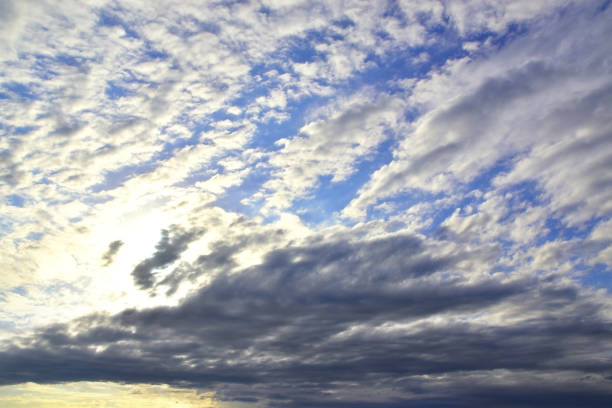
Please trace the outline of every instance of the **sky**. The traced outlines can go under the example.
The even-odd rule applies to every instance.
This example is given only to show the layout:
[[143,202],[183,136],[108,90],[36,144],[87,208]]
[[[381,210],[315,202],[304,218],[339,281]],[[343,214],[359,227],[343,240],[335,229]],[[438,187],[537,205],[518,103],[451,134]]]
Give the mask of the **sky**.
[[0,406],[15,407],[405,408],[464,407],[606,407],[612,397],[612,2],[593,0],[251,0],[82,0],[0,0]]

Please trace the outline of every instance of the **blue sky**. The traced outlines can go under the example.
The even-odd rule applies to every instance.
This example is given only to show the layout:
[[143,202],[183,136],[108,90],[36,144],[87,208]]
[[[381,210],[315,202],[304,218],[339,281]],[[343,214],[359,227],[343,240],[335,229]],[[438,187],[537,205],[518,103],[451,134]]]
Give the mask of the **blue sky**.
[[104,398],[112,408],[172,398],[187,406],[236,407],[345,407],[532,406],[605,406],[611,397],[612,134],[611,9],[608,1],[446,0],[333,1],[329,0],[174,1],[98,0],[56,4],[45,0],[0,1],[0,345],[0,406],[21,407],[35,394],[34,406],[77,405],[87,398]]

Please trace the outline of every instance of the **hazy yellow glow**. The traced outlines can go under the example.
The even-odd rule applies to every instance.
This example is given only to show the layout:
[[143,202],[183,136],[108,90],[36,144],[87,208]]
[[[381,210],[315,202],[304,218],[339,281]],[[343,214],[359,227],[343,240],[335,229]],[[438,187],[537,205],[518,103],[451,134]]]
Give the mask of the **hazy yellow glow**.
[[80,382],[44,385],[30,383],[0,387],[0,406],[4,408],[20,408],[24,407],[41,408],[61,408],[65,407],[76,408],[134,408],[164,408],[168,407],[177,408],[220,408],[225,405],[215,401],[213,393],[199,393],[195,390],[175,388],[164,385],[133,385],[99,382]]

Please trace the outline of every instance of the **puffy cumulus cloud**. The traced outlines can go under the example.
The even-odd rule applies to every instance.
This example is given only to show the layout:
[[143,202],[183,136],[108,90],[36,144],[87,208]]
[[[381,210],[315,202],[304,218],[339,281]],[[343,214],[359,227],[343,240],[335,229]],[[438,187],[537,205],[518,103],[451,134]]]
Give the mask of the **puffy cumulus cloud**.
[[[606,312],[610,299],[594,292],[586,293],[573,282],[559,278],[514,277],[503,274],[479,274],[461,263],[475,255],[466,248],[405,233],[386,234],[366,239],[349,230],[312,237],[300,245],[268,250],[259,264],[231,273],[222,269],[206,285],[178,305],[126,310],[113,315],[97,314],[40,329],[3,346],[0,380],[4,385],[30,381],[45,383],[85,380],[136,383],[165,383],[214,391],[220,400],[255,401],[264,406],[362,406],[398,406],[498,404],[512,406],[526,398],[544,406],[556,406],[565,399],[602,407],[610,396],[610,368],[606,357],[610,351],[610,333]],[[212,254],[199,258],[193,267],[204,270],[228,264],[224,260],[237,250],[217,243]],[[238,245],[259,245],[257,236]]]

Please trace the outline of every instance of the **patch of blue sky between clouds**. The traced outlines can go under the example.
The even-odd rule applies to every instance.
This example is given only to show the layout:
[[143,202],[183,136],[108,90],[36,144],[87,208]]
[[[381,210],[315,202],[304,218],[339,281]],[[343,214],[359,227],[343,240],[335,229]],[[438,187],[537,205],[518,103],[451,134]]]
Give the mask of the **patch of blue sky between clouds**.
[[122,10],[118,5],[114,7],[110,7],[104,8],[99,11],[99,18],[98,22],[99,26],[104,27],[121,27],[124,31],[127,36],[134,38],[139,38],[138,33],[131,28],[129,23],[125,22],[121,17],[120,14]]
[[394,135],[388,134],[385,140],[378,145],[374,151],[359,159],[353,173],[345,179],[340,181],[332,181],[333,175],[326,175],[319,177],[318,183],[307,196],[294,201],[290,210],[300,216],[307,225],[314,225],[334,221],[340,211],[346,207],[363,184],[368,181],[371,174],[383,165],[391,161],[393,148],[395,144]]
[[105,94],[109,99],[113,100],[118,99],[129,96],[135,95],[135,93],[128,88],[124,87],[120,85],[115,81],[107,81],[107,86],[105,90]]
[[[438,229],[445,220],[458,210],[460,215],[470,214],[476,206],[484,201],[483,195],[487,192],[496,190],[493,184],[494,178],[512,169],[514,154],[500,159],[491,166],[483,170],[474,178],[466,183],[454,185],[452,189],[445,191],[433,193],[415,188],[378,201],[368,208],[366,219],[371,220],[383,217],[390,217],[404,213],[412,207],[421,203],[429,203],[434,204],[422,215],[427,219],[426,226],[419,231],[427,235],[437,233]],[[440,203],[447,201],[444,205]]]
[[56,55],[43,54],[37,53],[21,53],[19,60],[20,64],[27,65],[31,71],[31,77],[40,81],[40,83],[20,84],[12,88],[14,95],[27,99],[41,99],[41,96],[51,91],[44,87],[46,81],[50,81],[58,78],[70,70],[86,75],[89,71],[88,63],[92,61],[87,57],[77,54],[60,53]]
[[329,44],[335,41],[340,41],[345,38],[341,35],[331,30],[311,30],[302,37],[293,37],[288,40],[287,43],[280,51],[283,57],[281,61],[285,62],[285,64],[292,63],[300,63],[313,62],[317,60],[326,60],[326,53],[318,50],[315,47],[320,44]]
[[[263,185],[270,177],[270,168],[258,167],[250,171],[240,184],[226,188],[224,192],[219,195],[212,204],[220,207],[226,210],[244,214],[251,217],[256,216],[259,214],[263,204],[262,200],[252,200],[252,197],[261,189]],[[276,219],[276,215],[267,219],[266,222],[270,222]]]
[[545,221],[545,228],[535,241],[534,245],[538,246],[547,242],[558,241],[583,240],[588,238],[588,237],[599,224],[606,221],[609,217],[593,217],[579,225],[569,226],[564,222],[563,217],[558,215],[549,217]]
[[608,265],[601,263],[595,264],[597,265],[587,267],[583,267],[583,271],[582,275],[578,279],[578,281],[587,286],[598,289],[604,288],[608,293],[612,293],[612,269]]
[[534,180],[527,180],[522,182],[511,185],[501,190],[500,193],[504,197],[504,201],[507,211],[500,217],[499,222],[504,223],[511,220],[520,214],[534,207],[544,207],[549,203],[549,199],[545,195],[543,190],[539,188],[537,182]]
[[330,97],[316,96],[311,97],[306,97],[298,101],[288,102],[286,107],[282,112],[288,114],[288,119],[280,121],[271,120],[258,124],[257,129],[247,147],[260,148],[269,151],[277,150],[281,147],[274,143],[282,138],[291,138],[297,136],[301,127],[305,125],[305,114],[313,107],[322,105],[329,101]]
[[4,99],[17,100],[15,101],[24,100],[34,100],[39,98],[38,94],[32,85],[21,83],[23,82],[9,81],[1,84],[1,86],[4,92],[0,92],[0,98]]
[[36,126],[18,126],[20,127],[7,126],[0,122],[0,131],[2,131],[2,136],[15,136],[26,135],[39,128]]
[[11,194],[6,197],[6,201],[8,205],[15,207],[23,208],[25,203],[26,203],[26,199],[23,197],[17,194]]
[[352,78],[349,81],[351,87],[367,84],[387,89],[392,81],[411,78],[423,78],[431,75],[432,70],[440,68],[451,59],[456,59],[466,56],[467,52],[463,49],[461,40],[453,28],[441,26],[432,29],[429,33],[439,38],[433,46],[424,45],[412,46],[406,46],[402,48],[393,48],[385,53],[381,54],[374,52],[369,53],[365,60],[367,68],[362,74]]
[[104,174],[104,181],[103,181],[88,188],[93,193],[100,193],[112,190],[121,186],[127,181],[138,175],[145,174],[151,172],[161,164],[158,160],[150,160],[144,163],[126,165],[114,170],[108,171]]
[[216,35],[220,33],[221,27],[213,21],[209,21],[201,20],[193,16],[182,16],[177,22],[177,24],[173,25],[169,28],[169,32],[182,38],[185,39],[200,33],[205,32]]
[[25,286],[21,285],[21,286],[14,287],[8,290],[10,291],[10,292],[18,294],[21,296],[26,296],[28,292],[27,288]]
[[39,231],[36,232],[30,232],[22,239],[14,239],[13,242],[17,247],[20,243],[33,243],[41,241],[41,239],[45,236],[45,232]]

